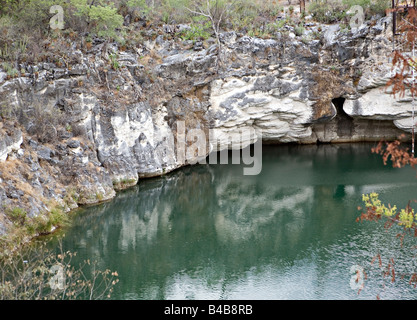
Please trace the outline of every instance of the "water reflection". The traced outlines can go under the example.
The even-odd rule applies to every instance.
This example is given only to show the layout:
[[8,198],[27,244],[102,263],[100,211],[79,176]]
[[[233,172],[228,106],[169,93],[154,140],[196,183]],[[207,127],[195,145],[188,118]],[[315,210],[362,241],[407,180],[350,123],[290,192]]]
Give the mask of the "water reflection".
[[[383,200],[401,205],[414,195],[409,188],[416,185],[415,173],[407,169],[401,170],[383,166],[379,157],[370,153],[370,145],[326,145],[321,146],[264,146],[263,169],[259,176],[243,176],[240,165],[200,165],[184,168],[163,177],[143,181],[136,187],[119,194],[114,201],[80,211],[75,218],[74,226],[65,231],[64,248],[78,252],[78,258],[97,260],[102,268],[117,270],[121,278],[113,298],[120,299],[312,299],[354,299],[358,296],[349,286],[349,269],[353,264],[369,262],[379,245],[372,243],[372,237],[391,237],[386,234],[379,235],[373,226],[354,223],[362,192],[379,191]],[[376,297],[373,293],[365,294],[359,298]]]

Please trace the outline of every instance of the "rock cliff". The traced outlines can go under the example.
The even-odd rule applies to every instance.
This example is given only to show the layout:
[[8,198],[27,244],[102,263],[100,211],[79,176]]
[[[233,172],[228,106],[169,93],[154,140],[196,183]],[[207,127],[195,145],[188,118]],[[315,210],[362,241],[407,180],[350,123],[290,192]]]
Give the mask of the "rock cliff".
[[21,76],[11,79],[0,70],[0,207],[0,233],[6,233],[10,222],[5,212],[16,207],[23,208],[29,217],[42,215],[56,205],[68,211],[80,205],[100,202],[113,198],[116,191],[134,185],[140,178],[161,175],[193,162],[196,158],[180,155],[178,151],[179,144],[190,145],[192,141],[180,141],[195,128],[214,138],[205,145],[204,155],[230,147],[229,139],[250,131],[255,133],[240,139],[237,147],[244,147],[260,139],[265,143],[315,143],[390,140],[411,129],[411,100],[394,98],[385,86],[391,71],[390,56],[392,47],[390,21],[388,17],[369,22],[354,32],[342,31],[338,25],[319,27],[323,30],[318,34],[316,25],[297,37],[290,27],[286,32],[277,32],[273,39],[259,39],[231,32],[221,34],[220,47],[210,40],[196,42],[166,39],[164,34],[138,44],[135,51],[124,51],[116,45],[95,39],[90,50],[83,50],[74,42],[71,55],[61,63],[45,62],[34,65],[20,65]]

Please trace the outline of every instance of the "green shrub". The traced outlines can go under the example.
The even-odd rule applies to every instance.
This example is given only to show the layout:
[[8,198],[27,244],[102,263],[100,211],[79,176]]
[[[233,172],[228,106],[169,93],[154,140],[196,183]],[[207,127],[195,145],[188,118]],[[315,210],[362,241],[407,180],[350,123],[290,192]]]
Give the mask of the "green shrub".
[[324,23],[333,23],[342,20],[346,15],[346,6],[341,3],[340,1],[336,0],[318,0],[310,3],[308,7],[308,11],[316,21]]
[[194,22],[190,25],[190,29],[183,31],[181,36],[183,40],[203,40],[209,38],[211,35],[211,25],[210,21],[206,21],[205,18],[203,21],[199,21],[199,17],[195,17]]
[[[14,4],[13,9],[7,10],[7,14],[19,22],[19,27],[24,30],[29,31],[35,29],[40,29],[46,32],[50,31],[49,23],[53,15],[50,12],[50,8],[55,5],[60,5],[64,10],[64,22],[66,28],[71,28],[74,30],[81,29],[87,26],[88,30],[82,30],[96,33],[98,35],[104,37],[115,37],[115,31],[123,25],[123,17],[117,12],[118,8],[112,3],[109,4],[109,1],[101,0],[92,1],[88,0],[38,0],[14,1],[8,0]],[[81,18],[85,24],[81,23],[77,17]]]
[[12,66],[13,65],[7,62],[3,62],[5,63],[2,63],[2,67],[6,73],[7,73],[8,77],[13,78],[17,76],[18,74],[18,73],[17,69]]
[[229,21],[232,25],[234,29],[238,30],[245,29],[253,29],[258,27],[255,22],[260,15],[259,8],[252,1],[246,0],[240,0],[233,10],[229,14]]
[[[128,0],[128,1],[120,5],[118,10],[123,16],[129,13],[132,17],[134,20],[138,18],[142,18],[147,15],[151,12],[152,8],[148,6],[145,0]],[[125,8],[126,10],[123,9]]]
[[5,211],[6,216],[10,219],[10,221],[13,223],[17,226],[22,226],[25,224],[26,220],[26,214],[27,214],[25,210],[19,207],[14,207],[13,209],[9,208],[8,207]]
[[389,0],[343,0],[343,4],[347,7],[347,10],[353,6],[358,5],[362,7],[364,9],[365,17],[368,18],[378,14],[384,15],[386,10],[387,9],[391,7],[391,1]]
[[351,7],[358,5],[362,7],[365,15],[365,19],[368,19],[377,14],[385,15],[385,10],[390,7],[390,0],[341,0],[343,1],[335,0],[317,0],[309,4],[308,11],[313,17],[316,20],[323,23],[331,23],[341,21],[347,17],[347,13]]
[[296,35],[298,36],[302,36],[304,34],[305,30],[305,29],[300,23],[300,25],[295,27],[294,30]]
[[186,9],[191,7],[193,1],[189,0],[161,0],[157,8],[152,8],[152,14],[154,19],[159,20],[166,24],[190,23],[192,14]]
[[105,1],[95,1],[94,5],[92,5],[86,0],[71,0],[71,4],[76,8],[75,15],[80,17],[86,20],[92,32],[96,32],[98,36],[108,38],[116,38],[116,29],[122,27],[123,23],[123,18],[117,11],[118,9],[112,5],[108,5],[103,2]]
[[66,0],[29,0],[27,1],[20,1],[16,10],[13,10],[12,14],[19,23],[20,27],[26,31],[30,31],[34,29],[40,29],[45,32],[48,32],[50,28],[49,26],[49,22],[53,14],[50,13],[50,8],[55,5],[59,5],[63,7],[65,11],[68,6]]
[[118,54],[116,53],[113,53],[109,54],[110,63],[113,70],[118,70],[120,67],[120,65],[118,61]]

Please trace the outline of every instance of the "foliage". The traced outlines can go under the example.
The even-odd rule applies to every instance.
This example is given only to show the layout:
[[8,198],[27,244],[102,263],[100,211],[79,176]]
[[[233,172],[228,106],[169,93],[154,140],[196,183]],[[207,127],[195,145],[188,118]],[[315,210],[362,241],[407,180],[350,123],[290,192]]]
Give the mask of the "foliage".
[[117,12],[118,8],[114,6],[111,2],[103,0],[98,0],[94,1],[88,0],[28,0],[24,1],[8,1],[14,5],[9,5],[6,13],[18,22],[20,28],[29,31],[33,29],[39,29],[46,33],[50,31],[49,24],[51,17],[50,8],[55,5],[61,6],[64,10],[66,27],[76,30],[81,27],[85,27],[74,17],[79,17],[83,19],[87,22],[88,31],[93,32],[102,37],[114,37],[117,28],[121,27],[123,23],[123,17]]
[[71,0],[76,10],[75,15],[79,16],[84,18],[92,29],[93,32],[97,33],[98,36],[108,38],[114,38],[116,35],[116,29],[122,27],[123,23],[123,18],[117,11],[118,9],[112,5],[108,5],[102,1],[95,1],[93,6],[89,1],[85,0]]
[[368,19],[377,14],[385,15],[386,9],[390,8],[390,0],[321,0],[317,0],[312,2],[311,2],[308,8],[308,12],[312,15],[314,19],[320,22],[325,23],[332,23],[342,21],[347,17],[349,9],[357,5],[361,6],[363,9],[365,14],[365,18]]
[[210,29],[211,31],[211,26],[210,21],[201,22],[195,22],[190,25],[190,29],[187,29],[182,32],[182,36],[181,36],[183,40],[203,40],[209,38],[211,34]]
[[315,20],[324,23],[333,23],[339,21],[346,17],[346,8],[340,1],[334,0],[318,0],[310,3],[308,7],[308,11],[312,16]]
[[19,2],[18,0],[0,0],[0,16],[16,8],[16,7]]
[[[384,228],[387,229],[394,227],[398,227],[402,228],[402,232],[398,232],[396,237],[400,239],[400,246],[403,247],[404,239],[407,234],[413,234],[416,238],[417,232],[416,213],[410,204],[410,200],[405,208],[398,210],[396,205],[392,206],[390,204],[386,205],[382,203],[377,193],[373,192],[373,193],[362,195],[362,200],[365,206],[365,210],[357,219],[357,221],[378,221],[384,218],[385,219]],[[373,257],[371,264],[371,269],[376,260],[379,262],[379,273],[384,278],[382,279],[389,278],[391,282],[395,282],[396,278],[405,279],[408,277],[409,283],[411,285],[417,286],[417,272],[410,272],[410,269],[403,273],[399,261],[396,264],[393,257],[388,258],[388,262],[385,267],[380,252]],[[365,272],[365,281],[368,278]],[[364,209],[360,207],[358,209],[362,211]],[[358,290],[358,294],[363,287]],[[380,298],[379,293],[376,298]]]
[[18,73],[17,69],[13,67],[10,63],[6,62],[4,62],[3,64],[2,62],[2,67],[9,77],[13,78],[17,76],[18,74]]
[[113,53],[109,54],[110,63],[113,70],[118,70],[120,67],[120,65],[118,61],[118,54],[116,53]]
[[9,236],[0,238],[0,251],[3,254],[9,250],[13,249],[21,244],[28,238],[50,233],[53,229],[67,225],[68,221],[69,221],[68,216],[59,205],[52,203],[51,202],[49,211],[34,216],[28,215],[26,210],[18,206],[14,207],[4,208],[5,215],[12,225],[9,228]]
[[131,15],[131,18],[135,21],[143,18],[150,13],[151,13],[152,9],[152,8],[148,6],[145,0],[127,0],[122,3],[122,4],[118,6],[118,13],[122,15],[122,16],[126,16],[127,14]]
[[401,226],[405,229],[413,229],[417,236],[417,225],[415,221],[415,212],[411,207],[409,203],[405,209],[398,210],[396,205],[392,206],[389,203],[387,206],[380,201],[378,193],[373,193],[367,194],[363,194],[362,199],[365,205],[366,211],[361,214],[357,221],[369,220],[373,221],[377,221],[383,217],[387,218],[386,226],[389,227],[395,223]]
[[17,207],[12,208],[14,209],[7,209],[5,210],[6,216],[8,216],[11,221],[15,224],[19,226],[20,226],[24,225],[26,218],[26,212],[24,209]]
[[298,36],[302,36],[304,34],[305,30],[304,26],[302,26],[301,23],[298,27],[297,25],[294,30],[296,35]]
[[391,1],[389,0],[343,0],[343,3],[347,8],[351,8],[353,6],[358,5],[362,7],[364,9],[365,15],[368,18],[378,14],[384,15],[387,8],[388,10],[391,6]]
[[129,8],[135,8],[143,12],[144,13],[148,12],[150,9],[146,3],[146,1],[144,0],[128,0],[126,4]]
[[417,158],[413,157],[410,153],[408,148],[403,146],[401,139],[405,137],[405,135],[402,135],[401,138],[391,142],[386,142],[380,141],[376,148],[372,148],[372,152],[382,155],[384,164],[386,165],[390,159],[391,163],[392,161],[392,166],[396,168],[400,168],[409,165],[414,168],[417,164]]
[[222,25],[226,20],[229,14],[232,10],[236,4],[236,1],[216,0],[198,0],[200,1],[195,1],[192,8],[187,8],[192,14],[206,18],[207,18],[210,23],[211,27],[216,39],[218,47],[218,52],[216,61],[216,65],[218,68],[220,62],[222,62],[221,54],[222,50],[220,39],[220,30]]
[[50,13],[50,8],[55,5],[59,5],[65,8],[67,7],[64,0],[40,0],[36,1],[30,0],[24,1],[16,1],[14,9],[9,11],[9,13],[12,16],[18,21],[21,28],[25,30],[31,30],[35,28],[40,28],[44,31],[47,31],[49,28],[49,21],[52,16]]
[[417,31],[414,25],[417,14],[416,9],[412,9],[410,8],[407,15],[407,19],[401,19],[401,20],[397,27],[398,33],[402,35],[404,41],[406,46],[401,50],[395,49],[392,62],[395,73],[394,75],[387,84],[387,86],[392,86],[393,94],[399,94],[402,98],[405,94],[408,90],[412,96],[415,96],[417,92],[417,87],[413,79],[413,74],[416,70],[416,63],[412,54],[412,47],[414,42],[417,37]]
[[192,6],[190,5],[194,2],[190,0],[161,0],[159,5],[157,9],[153,8],[153,12],[154,16],[158,16],[163,23],[170,24],[186,23],[190,21],[190,17],[191,17],[190,13],[186,8]]
[[[6,41],[1,49],[1,46],[0,49],[0,59],[6,61],[11,60],[18,61],[22,59],[24,59],[27,54],[27,48],[29,40],[29,38],[25,35],[23,35],[20,39],[16,40],[12,45],[9,45]],[[3,63],[3,65],[2,65],[6,72],[10,75],[8,71],[13,67],[10,66],[9,68],[7,63]]]
[[237,30],[246,29],[260,29],[261,26],[270,23],[274,23],[278,14],[284,10],[282,6],[278,2],[272,1],[262,1],[262,2],[247,0],[238,0],[228,14],[228,21],[232,24],[234,29],[239,29]]
[[64,251],[61,243],[58,248],[58,253],[51,252],[44,243],[24,247],[20,251],[9,255],[3,256],[0,262],[0,300],[55,300],[59,299],[63,300],[86,299],[94,300],[110,298],[112,292],[118,281],[118,274],[108,269],[102,271],[97,268],[97,263],[87,260],[75,267],[71,264],[76,254],[68,251]]
[[61,111],[56,107],[50,104],[43,104],[42,101],[34,101],[32,107],[27,111],[23,113],[21,120],[28,123],[27,127],[28,132],[33,136],[36,137],[39,142],[46,143],[54,141],[56,138],[58,133],[58,129],[63,126],[65,121],[65,117]]
[[248,33],[249,36],[264,37],[274,37],[277,30],[284,26],[284,24],[290,24],[297,20],[297,18],[293,19],[287,15],[286,19],[277,20],[277,16],[281,14],[285,9],[277,2],[273,1],[267,1],[261,2],[246,0],[237,0],[232,8],[226,18],[225,24],[234,30]]

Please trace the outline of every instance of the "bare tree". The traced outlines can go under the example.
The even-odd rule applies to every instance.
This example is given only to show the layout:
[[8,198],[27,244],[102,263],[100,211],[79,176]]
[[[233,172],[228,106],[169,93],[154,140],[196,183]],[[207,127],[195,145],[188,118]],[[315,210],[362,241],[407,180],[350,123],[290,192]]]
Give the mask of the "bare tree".
[[299,0],[300,6],[300,13],[306,12],[305,11],[305,6],[306,0]]
[[41,244],[26,246],[22,248],[17,252],[8,252],[0,254],[0,300],[66,300],[87,299],[94,300],[109,299],[118,280],[118,274],[109,270],[109,269],[102,271],[97,268],[98,263],[89,260],[81,262],[77,268],[72,265],[72,261],[76,254],[68,251],[64,251],[60,241],[57,252],[50,250],[45,244]]
[[187,10],[196,15],[201,16],[208,18],[211,24],[212,29],[215,35],[218,48],[218,59],[221,60],[220,55],[221,51],[220,30],[221,25],[227,17],[231,9],[235,4],[236,0],[232,1],[218,0],[199,0],[194,2],[194,6],[191,8],[186,8]]

